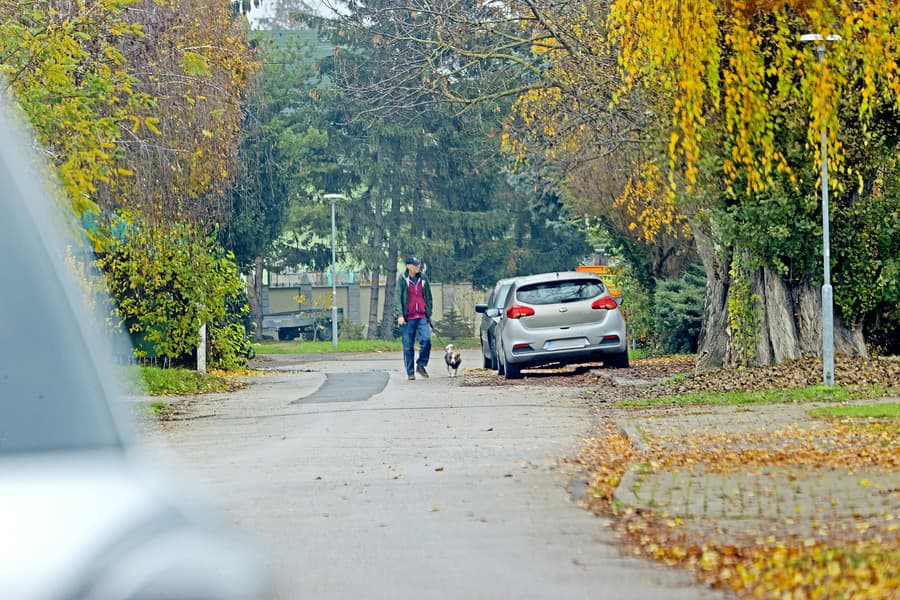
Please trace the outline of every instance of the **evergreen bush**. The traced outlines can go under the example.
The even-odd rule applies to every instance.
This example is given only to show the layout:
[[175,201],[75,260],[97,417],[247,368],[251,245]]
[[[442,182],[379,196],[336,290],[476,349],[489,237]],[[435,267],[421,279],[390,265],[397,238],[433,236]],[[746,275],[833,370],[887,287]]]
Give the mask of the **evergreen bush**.
[[441,321],[433,321],[434,330],[435,334],[440,337],[450,339],[460,339],[473,337],[473,328],[454,308],[450,308],[444,315]]
[[703,268],[698,265],[691,265],[679,278],[664,280],[658,284],[655,296],[655,320],[660,342],[660,349],[666,353],[696,353],[702,320],[705,298],[706,278]]
[[344,319],[339,322],[339,327],[338,332],[340,340],[361,340],[365,339],[365,325],[360,323],[356,323],[348,319]]

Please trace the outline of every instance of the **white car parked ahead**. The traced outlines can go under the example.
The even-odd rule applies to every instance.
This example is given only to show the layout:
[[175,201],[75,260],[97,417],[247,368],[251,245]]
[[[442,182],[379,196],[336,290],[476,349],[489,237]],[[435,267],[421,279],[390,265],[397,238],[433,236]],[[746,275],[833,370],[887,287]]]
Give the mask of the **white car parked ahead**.
[[510,379],[520,377],[522,369],[541,366],[601,361],[607,366],[623,368],[629,366],[626,336],[626,325],[617,301],[597,275],[583,272],[557,272],[517,278],[509,288],[501,308],[485,308],[486,316],[496,314],[499,319],[495,332],[495,340],[499,362],[498,373]]

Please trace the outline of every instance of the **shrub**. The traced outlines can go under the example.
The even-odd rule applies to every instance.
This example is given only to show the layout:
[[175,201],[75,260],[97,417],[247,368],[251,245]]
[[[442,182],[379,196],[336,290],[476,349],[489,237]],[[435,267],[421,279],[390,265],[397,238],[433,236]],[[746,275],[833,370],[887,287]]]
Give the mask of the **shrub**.
[[342,319],[339,323],[339,336],[341,340],[361,340],[365,338],[365,325],[354,322],[348,319]]
[[706,280],[703,268],[698,265],[691,265],[680,278],[665,280],[658,284],[655,296],[655,315],[656,327],[659,337],[661,351],[668,353],[685,353],[696,352],[704,308]]
[[249,313],[249,305],[245,289],[241,288],[228,296],[225,300],[226,313],[222,319],[208,325],[208,333],[209,345],[208,350],[210,366],[226,371],[239,369],[246,366],[249,359],[253,358],[254,353],[246,325],[247,317]]
[[454,308],[450,308],[450,310],[444,314],[442,320],[433,322],[433,325],[435,334],[443,338],[454,339],[468,338],[473,337],[473,328]]
[[654,300],[653,291],[643,284],[635,275],[632,269],[628,267],[621,267],[611,276],[603,277],[622,291],[623,302],[621,308],[628,328],[629,338],[634,341],[637,347],[654,350],[656,337],[656,325],[654,317]]
[[139,357],[163,357],[182,364],[190,362],[195,355],[200,324],[207,323],[210,334],[211,365],[228,368],[245,365],[250,347],[245,335],[244,320],[248,310],[238,269],[230,254],[224,252],[212,238],[204,235],[189,224],[179,223],[156,226],[126,217],[122,222],[128,224],[95,239],[97,264],[106,276],[109,291],[114,301],[113,324],[126,327],[135,345],[135,355]]

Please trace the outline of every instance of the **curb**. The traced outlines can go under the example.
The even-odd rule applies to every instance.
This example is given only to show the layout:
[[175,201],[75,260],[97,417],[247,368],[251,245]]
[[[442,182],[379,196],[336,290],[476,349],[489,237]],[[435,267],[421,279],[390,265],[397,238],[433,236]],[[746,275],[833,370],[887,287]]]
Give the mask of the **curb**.
[[639,451],[645,451],[649,450],[649,446],[641,433],[640,429],[629,420],[622,418],[618,418],[616,421],[616,426],[621,434],[628,438],[629,442]]

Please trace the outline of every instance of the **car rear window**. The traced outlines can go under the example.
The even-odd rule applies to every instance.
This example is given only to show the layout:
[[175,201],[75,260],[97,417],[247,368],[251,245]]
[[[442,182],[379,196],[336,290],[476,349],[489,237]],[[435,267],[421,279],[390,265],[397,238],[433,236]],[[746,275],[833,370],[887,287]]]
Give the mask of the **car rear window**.
[[591,299],[596,297],[604,292],[605,288],[601,282],[595,279],[584,279],[580,280],[570,280],[554,281],[531,284],[523,286],[516,293],[517,300],[528,304],[537,305],[565,303]]

